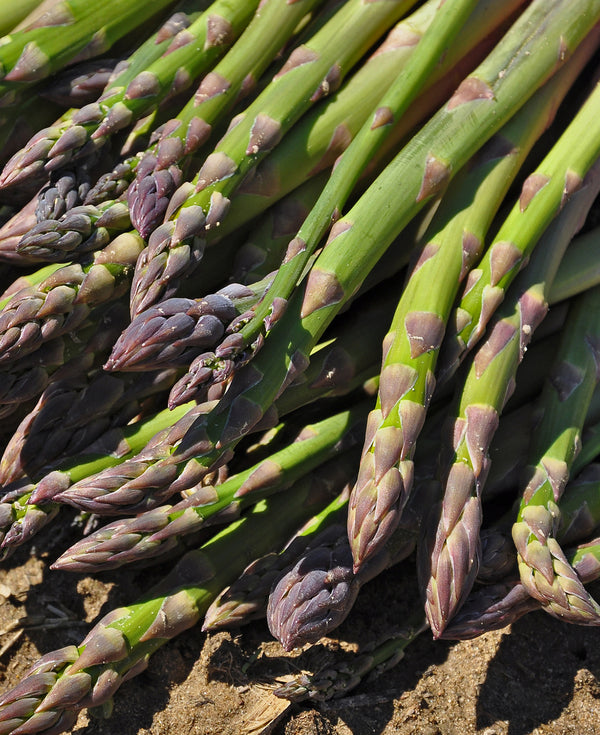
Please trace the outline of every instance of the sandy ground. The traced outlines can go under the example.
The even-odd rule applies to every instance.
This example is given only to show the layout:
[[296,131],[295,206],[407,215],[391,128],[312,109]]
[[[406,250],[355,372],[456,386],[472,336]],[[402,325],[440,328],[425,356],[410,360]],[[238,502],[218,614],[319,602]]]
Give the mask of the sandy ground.
[[[292,705],[273,696],[273,682],[302,670],[314,671],[346,660],[359,648],[401,629],[416,598],[414,563],[410,559],[365,585],[351,615],[332,637],[315,646],[287,654],[272,639],[264,622],[257,622],[233,634],[221,633],[207,637],[197,628],[185,632],[156,653],[147,670],[118,690],[110,719],[83,711],[73,732],[79,735],[159,735],[196,733],[200,735],[369,735],[414,734],[425,735],[542,735],[594,735],[600,732],[600,631],[564,625],[543,613],[529,614],[511,628],[466,642],[434,642],[426,632],[408,647],[404,658],[394,669],[363,683],[343,698],[321,703]],[[41,653],[81,641],[94,618],[116,606],[134,600],[159,573],[161,569],[116,571],[94,578],[48,571],[47,565],[68,542],[68,531],[62,536],[48,533],[40,539],[35,556],[23,549],[5,563],[0,576],[0,592],[6,599],[0,607],[0,686],[2,691],[17,682]]]

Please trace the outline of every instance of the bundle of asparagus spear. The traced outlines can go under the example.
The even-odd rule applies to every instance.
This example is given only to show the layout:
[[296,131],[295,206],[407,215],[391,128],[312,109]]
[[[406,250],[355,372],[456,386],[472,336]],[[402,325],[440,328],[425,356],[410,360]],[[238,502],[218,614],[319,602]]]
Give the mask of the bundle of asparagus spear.
[[51,568],[89,573],[175,557],[173,569],[137,600],[102,617],[79,644],[48,653],[0,699],[0,733],[59,733],[71,729],[81,709],[105,705],[168,639],[199,623],[207,631],[234,628],[261,616],[286,650],[316,642],[346,619],[363,584],[405,558],[414,559],[422,593],[404,633],[381,643],[342,669],[299,676],[276,692],[293,700],[342,696],[368,672],[392,666],[418,633],[459,640],[504,627],[531,610],[541,610],[568,623],[600,626],[600,605],[585,586],[600,576],[600,387],[600,0],[342,0],[181,0],[104,0],[31,0],[0,7],[0,288],[0,552],[5,560],[21,545],[39,550],[39,530],[69,524],[76,509],[79,538],[54,559]]

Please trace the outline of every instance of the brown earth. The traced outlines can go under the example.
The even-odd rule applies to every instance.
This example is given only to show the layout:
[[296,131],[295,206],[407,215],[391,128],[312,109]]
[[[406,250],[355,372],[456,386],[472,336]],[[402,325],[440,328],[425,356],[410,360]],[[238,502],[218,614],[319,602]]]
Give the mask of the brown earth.
[[[600,732],[600,631],[564,625],[542,612],[528,615],[511,628],[466,642],[434,642],[426,632],[408,647],[404,658],[394,669],[361,684],[344,698],[313,704],[292,705],[273,696],[273,681],[303,670],[313,671],[346,660],[358,648],[400,629],[416,599],[414,563],[410,560],[372,581],[362,591],[351,615],[332,637],[315,646],[287,655],[271,638],[264,622],[255,623],[238,632],[205,636],[198,628],[186,632],[154,654],[148,670],[123,686],[116,696],[110,720],[83,711],[73,732],[79,735],[188,735],[258,735],[265,732],[274,735],[384,735],[417,733],[421,735],[529,735],[594,735]],[[49,571],[47,565],[67,543],[72,530],[65,528],[62,534],[43,534],[34,553],[23,549],[6,562],[0,576],[0,592],[6,599],[0,607],[0,686],[2,691],[17,683],[31,664],[43,653],[81,640],[93,620],[115,606],[132,601],[161,573],[161,569],[115,571],[95,578]]]

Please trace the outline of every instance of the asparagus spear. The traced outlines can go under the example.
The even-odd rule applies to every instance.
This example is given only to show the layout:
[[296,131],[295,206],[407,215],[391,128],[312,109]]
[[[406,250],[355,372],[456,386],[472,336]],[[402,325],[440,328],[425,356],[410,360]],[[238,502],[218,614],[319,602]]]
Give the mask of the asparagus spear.
[[600,289],[596,286],[579,297],[566,329],[557,359],[540,401],[542,419],[533,438],[527,480],[516,521],[513,527],[513,538],[518,553],[519,571],[522,582],[531,596],[538,600],[545,611],[567,621],[591,625],[598,624],[600,609],[584,588],[556,540],[555,525],[559,516],[558,504],[569,476],[570,467],[579,449],[581,429],[598,377],[598,355],[597,348],[599,332],[595,311],[600,305]]
[[[152,441],[159,442],[171,426],[171,422],[183,417],[191,406],[185,406],[173,412],[165,410],[146,420],[134,423],[122,428],[112,428],[101,436],[80,455],[65,460],[35,483],[26,478],[14,481],[3,489],[0,516],[4,522],[2,529],[3,539],[0,545],[0,552],[5,559],[18,546],[29,540],[55,517],[60,506],[50,500],[59,490],[105,468],[114,466],[136,455],[145,447],[152,446]],[[209,403],[195,408],[196,413],[208,410],[213,404]]]
[[236,119],[236,124],[229,129],[203,164],[195,178],[193,191],[181,201],[181,192],[174,195],[165,223],[155,230],[149,238],[148,246],[138,263],[131,296],[132,316],[169,294],[171,280],[183,278],[201,257],[204,246],[204,233],[220,226],[226,215],[232,194],[243,179],[277,144],[289,129],[309,107],[338,88],[345,76],[376,40],[414,4],[414,0],[365,4],[358,0],[348,0],[308,42],[296,48],[270,84]]
[[82,204],[91,186],[91,180],[88,166],[86,161],[82,166],[77,169],[52,173],[49,181],[40,191],[36,197],[36,207],[35,214],[37,223],[50,219],[55,220],[59,219],[68,211]]
[[108,244],[111,238],[126,231],[131,228],[129,213],[125,204],[120,202],[107,202],[97,207],[86,205],[76,206],[69,210],[58,220],[48,219],[39,222],[22,237],[17,245],[17,253],[35,261],[45,261],[54,262],[76,257],[81,254],[98,250]]
[[73,375],[100,366],[126,321],[122,303],[116,302],[91,312],[89,317],[73,331],[42,343],[38,349],[7,365],[1,372],[0,405],[5,416],[32,401],[36,401],[54,376],[62,375]]
[[279,553],[272,551],[250,563],[232,584],[219,593],[206,612],[202,627],[204,631],[212,631],[234,627],[245,624],[254,618],[265,617],[270,589],[283,570],[296,562],[308,548],[318,545],[318,540],[338,534],[333,530],[345,517],[347,502],[347,492],[343,492],[320,512],[304,524],[291,538]]
[[36,286],[24,289],[13,295],[0,314],[0,364],[6,364],[34,351],[43,343],[73,330],[83,323],[93,307],[115,300],[126,292],[132,268],[144,243],[135,232],[119,236],[103,249],[81,264],[74,263],[57,270]]
[[[162,24],[160,28],[135,50],[127,60],[118,63],[113,73],[107,81],[102,93],[107,95],[124,92],[132,81],[142,72],[168,50],[177,35],[189,27],[200,15],[202,3],[192,0],[184,0],[176,6],[176,11]],[[96,205],[109,199],[115,199],[125,191],[130,181],[130,177],[125,181],[113,178],[105,185],[102,180],[98,182],[90,189],[83,204],[91,204]],[[41,131],[39,135],[48,137],[50,141],[57,137],[60,125],[67,125],[78,109],[72,109],[50,129]],[[27,164],[33,167],[25,172],[25,177],[34,176],[39,171],[43,162],[38,161],[34,152],[32,160]],[[23,155],[27,158],[27,145]],[[98,94],[90,104],[96,101]]]
[[[395,27],[380,47],[331,99],[323,100],[297,123],[250,177],[246,178],[233,196],[235,203],[221,227],[205,232],[208,244],[223,243],[224,239],[316,173],[330,167],[363,123],[414,48],[416,38],[423,33],[437,6],[437,0],[431,0]],[[466,29],[461,45],[450,49],[442,67],[445,75],[419,99],[394,128],[400,138],[446,98],[474,63],[470,57],[480,58],[488,38],[524,0],[513,0],[502,4],[481,0]],[[85,204],[98,204],[119,195],[129,183],[138,159],[135,157],[118,165],[112,173],[90,191]]]
[[143,69],[124,87],[115,81],[96,102],[65,116],[62,123],[40,132],[23,151],[13,157],[0,176],[0,188],[23,180],[40,169],[55,170],[77,158],[101,147],[111,135],[152,110],[166,97],[187,88],[195,78],[211,67],[219,56],[230,46],[249,20],[256,8],[254,0],[231,2],[227,0],[217,0],[175,37],[161,56]]
[[116,371],[132,370],[136,371],[188,364],[201,350],[214,346],[222,336],[226,328],[238,314],[244,311],[248,302],[252,303],[256,300],[255,289],[231,283],[215,293],[200,299],[173,298],[163,301],[159,306],[150,308],[136,316],[118,339],[105,366],[107,370]]
[[479,556],[479,530],[482,518],[481,489],[489,468],[489,445],[498,425],[499,417],[515,383],[517,368],[537,327],[548,310],[547,294],[564,252],[577,231],[582,225],[600,189],[600,163],[596,163],[580,189],[564,206],[560,215],[544,235],[540,249],[535,251],[529,264],[490,324],[489,336],[481,345],[468,369],[458,397],[458,410],[452,412],[445,439],[447,459],[443,460],[442,472],[445,491],[442,503],[431,519],[431,548],[423,544],[422,583],[425,588],[426,612],[433,634],[437,637],[465,598],[476,576]]
[[68,68],[56,75],[44,85],[42,94],[43,98],[67,108],[80,108],[95,101],[102,93],[113,76],[119,60],[103,58],[97,60],[87,61]]
[[[276,201],[313,175],[331,167],[375,108],[381,96],[404,67],[418,40],[426,30],[438,6],[437,0],[430,0],[395,26],[375,52],[345,83],[340,90],[329,99],[323,100],[300,120],[275,148],[242,183],[234,195],[233,204],[220,228],[206,233],[207,243],[212,244],[257,214],[263,212]],[[471,70],[487,49],[486,39],[492,37],[521,4],[523,0],[513,0],[500,4],[483,0],[477,7],[461,38],[461,44],[451,47],[443,63],[436,83],[426,90],[398,123],[392,136],[396,144],[445,101],[465,75]]]
[[[480,254],[485,236],[506,193],[536,141],[552,121],[556,107],[592,53],[594,45],[586,42],[573,60],[575,65],[566,67],[536,94],[529,102],[488,144],[475,158],[470,167],[450,188],[426,232],[385,341],[378,400],[371,417],[372,426],[369,442],[365,444],[360,480],[354,488],[350,503],[348,529],[357,568],[375,551],[394,523],[411,491],[412,455],[435,385],[434,371],[445,327],[460,284]],[[397,487],[395,493],[388,484],[391,477],[375,471],[379,451],[396,456]],[[400,390],[396,386],[403,375],[406,382]],[[430,283],[439,283],[441,288],[431,289]]]
[[0,9],[0,37],[9,33],[37,7],[41,4],[42,0],[26,0],[18,4],[9,3],[5,4]]
[[79,646],[71,646],[48,654],[37,662],[22,681],[0,699],[0,726],[6,734],[25,728],[31,733],[52,730],[56,733],[71,727],[80,708],[100,705],[110,700],[122,682],[144,670],[152,653],[171,638],[197,623],[219,591],[239,574],[247,563],[279,544],[308,516],[324,505],[332,490],[339,492],[341,483],[339,477],[309,477],[288,494],[260,502],[248,515],[232,524],[197,550],[188,552],[165,579],[138,602],[112,611],[98,622]]
[[273,583],[267,606],[267,621],[271,632],[280,642],[286,651],[308,643],[314,643],[340,625],[350,612],[361,587],[388,567],[400,562],[412,553],[415,547],[418,525],[416,521],[398,530],[374,558],[357,573],[353,571],[351,551],[343,524],[336,524],[318,536],[298,559],[280,574]]
[[44,390],[36,404],[13,432],[0,459],[0,484],[5,485],[24,475],[33,478],[38,477],[43,467],[45,471],[67,457],[72,457],[83,451],[110,428],[126,425],[134,419],[139,422],[151,412],[157,401],[172,386],[177,374],[174,370],[148,372],[139,377],[106,375],[97,365],[87,370],[78,364],[79,372],[59,370],[48,387]]
[[[489,631],[500,629],[514,622],[524,614],[542,608],[540,601],[532,596],[523,582],[510,577],[488,586],[483,586],[471,593],[463,606],[442,633],[441,639],[468,639]],[[589,535],[598,526],[598,465],[592,465],[574,482],[570,482],[560,503],[561,517],[558,532],[561,543],[572,544]],[[586,585],[600,577],[600,539],[596,538],[564,551],[566,560],[575,572],[581,585]]]
[[291,4],[284,0],[267,0],[261,6],[244,32],[228,53],[203,79],[195,94],[176,118],[165,124],[157,142],[144,156],[138,168],[139,173],[129,188],[127,194],[133,225],[145,238],[161,223],[171,196],[181,182],[181,161],[195,152],[209,137],[214,126],[232,107],[239,95],[248,93],[292,35],[303,16],[317,8],[321,0],[302,0]]

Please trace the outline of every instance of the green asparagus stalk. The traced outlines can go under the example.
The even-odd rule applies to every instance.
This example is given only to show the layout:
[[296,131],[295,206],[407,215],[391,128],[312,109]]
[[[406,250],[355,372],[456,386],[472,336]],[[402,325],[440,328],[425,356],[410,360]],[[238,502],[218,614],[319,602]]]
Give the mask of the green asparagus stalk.
[[28,16],[35,8],[41,4],[42,0],[26,0],[18,4],[9,3],[4,5],[0,10],[0,36],[4,36],[14,30],[16,26]]
[[22,181],[33,172],[42,169],[55,170],[77,158],[101,147],[111,135],[151,111],[168,96],[184,90],[200,75],[212,66],[246,25],[256,8],[254,0],[235,2],[231,0],[217,0],[186,28],[178,33],[164,53],[141,71],[124,87],[114,84],[94,103],[65,116],[63,123],[40,132],[21,153],[13,157],[0,176],[0,187]]
[[[3,539],[0,545],[0,554],[5,558],[11,554],[15,548],[27,542],[55,517],[60,507],[58,503],[51,502],[51,498],[61,489],[105,468],[114,466],[135,456],[145,447],[152,446],[152,441],[160,441],[173,422],[183,417],[191,407],[185,406],[173,412],[165,410],[146,420],[108,430],[80,455],[67,459],[35,483],[26,478],[16,481],[5,487],[0,504],[1,508],[0,515],[5,521],[2,528]],[[195,412],[207,411],[214,404],[210,403],[196,407]]]
[[241,316],[234,326],[235,334],[223,341],[219,349],[227,354],[229,342],[233,345],[234,354],[242,351],[241,361],[247,361],[253,349],[258,348],[264,339],[264,332],[271,320],[270,315],[275,308],[278,312],[286,302],[320,242],[334,221],[339,217],[359,177],[388,136],[394,125],[413,102],[474,9],[477,0],[457,0],[444,2],[402,71],[380,100],[376,110],[365,123],[340,158],[314,207],[290,243],[274,281],[264,298],[248,313]]
[[600,154],[600,136],[593,125],[598,123],[598,106],[600,102],[600,87],[596,86],[586,102],[541,164],[524,182],[519,199],[503,223],[476,269],[471,272],[460,303],[456,308],[455,333],[448,341],[448,347],[440,366],[443,378],[453,372],[465,355],[481,337],[491,316],[503,299],[506,290],[534,248],[544,230],[566,201],[580,186],[585,174]]
[[[159,507],[143,513],[132,519],[124,519],[106,525],[68,549],[54,564],[55,568],[83,571],[110,569],[145,558],[154,558],[168,552],[183,537],[216,523],[223,523],[234,519],[247,507],[272,494],[283,491],[327,461],[352,447],[363,425],[365,406],[360,405],[350,411],[346,411],[304,428],[292,443],[247,470],[231,476],[217,486],[204,485],[176,505]],[[90,501],[71,492],[68,498],[69,504],[108,516],[114,512],[112,508],[95,500]],[[60,503],[63,499],[60,492],[54,499]],[[116,512],[122,512],[118,506]]]
[[288,494],[260,502],[248,515],[232,524],[197,550],[188,552],[163,582],[134,604],[114,610],[99,621],[81,644],[50,653],[38,661],[19,685],[4,695],[0,701],[0,726],[6,734],[25,727],[30,733],[67,730],[74,724],[78,711],[84,707],[98,706],[110,700],[122,682],[144,670],[152,653],[171,638],[197,623],[220,590],[234,579],[251,560],[266,553],[272,548],[283,543],[299,524],[327,502],[326,496],[341,490],[340,473],[337,477],[309,477]]
[[600,277],[600,261],[597,255],[600,251],[600,228],[595,228],[577,237],[570,246],[562,261],[560,271],[551,288],[550,299],[553,304],[567,299],[592,287],[597,284]]
[[0,92],[4,101],[10,100],[17,92],[47,77],[67,64],[104,53],[119,39],[166,7],[169,0],[160,0],[151,4],[109,0],[102,6],[94,6],[83,0],[66,0],[55,4],[45,13],[38,15],[30,25],[4,38],[0,55],[0,66],[2,73]]
[[[434,373],[442,339],[459,286],[480,255],[484,239],[511,183],[515,178],[536,141],[552,121],[557,106],[592,53],[594,44],[585,42],[573,62],[552,78],[479,153],[466,171],[450,187],[426,232],[415,263],[404,289],[391,325],[385,339],[378,400],[370,419],[371,431],[361,464],[360,480],[354,488],[350,503],[348,529],[357,568],[373,553],[394,524],[411,490],[413,466],[412,456],[435,386]],[[392,476],[375,469],[379,464],[378,455],[381,450],[384,456],[395,455],[396,491],[389,484]],[[431,289],[430,283],[439,283],[441,288]]]
[[[402,69],[433,17],[439,3],[430,0],[395,26],[377,50],[345,83],[340,90],[329,99],[323,100],[300,120],[275,148],[242,183],[234,195],[233,204],[219,231],[215,230],[206,233],[208,244],[214,243],[258,214],[264,212],[275,202],[315,174],[331,167],[375,108],[379,100]],[[485,0],[478,5],[461,37],[461,44],[451,47],[440,69],[438,81],[425,91],[395,127],[392,136],[396,142],[404,138],[445,101],[463,78],[476,64],[489,47],[486,43],[522,4],[523,0],[513,0],[501,4]]]
[[[292,35],[302,18],[316,8],[322,0],[302,0],[290,4],[285,0],[268,0],[262,3],[247,28],[224,58],[204,77],[195,94],[176,118],[166,123],[152,152],[145,154],[138,168],[140,173],[128,189],[127,195],[133,226],[146,238],[161,222],[171,195],[181,182],[182,159],[187,158],[208,140],[213,128],[233,106],[239,95],[248,93]],[[173,178],[171,167],[177,167],[178,174]]]
[[265,90],[241,113],[205,161],[193,181],[194,190],[181,201],[180,192],[174,195],[166,221],[151,234],[147,248],[139,261],[131,295],[132,315],[139,313],[163,296],[167,283],[163,283],[163,275],[169,280],[184,277],[201,257],[205,232],[219,227],[226,216],[232,194],[246,176],[275,146],[307,109],[339,87],[348,72],[384,32],[410,9],[415,0],[384,1],[366,4],[359,0],[348,0],[308,42],[296,48]]
[[[309,178],[331,166],[363,123],[412,51],[416,40],[425,30],[437,6],[437,0],[430,0],[394,28],[380,47],[336,94],[318,104],[298,122],[250,177],[246,178],[233,196],[235,203],[220,227],[205,233],[209,244],[219,243],[221,248],[230,235]],[[402,136],[444,101],[462,78],[475,65],[472,57],[480,58],[491,34],[513,13],[524,0],[514,0],[501,4],[486,0],[481,0],[466,29],[460,45],[451,48],[441,68],[445,75],[418,100],[394,128],[398,136]],[[139,158],[135,157],[120,164],[91,190],[85,203],[94,205],[117,197],[128,186]]]
[[527,480],[516,521],[513,527],[513,538],[518,553],[519,571],[522,582],[531,596],[538,600],[545,611],[566,621],[591,625],[598,624],[600,608],[584,588],[557,541],[555,527],[560,514],[558,505],[569,476],[570,468],[579,449],[582,425],[598,378],[598,344],[599,330],[596,317],[600,301],[600,289],[596,287],[584,293],[577,301],[565,330],[561,348],[540,402],[541,421],[533,438]]
[[476,576],[479,558],[479,530],[482,522],[481,489],[489,469],[490,459],[488,450],[504,406],[514,387],[517,368],[538,325],[547,313],[549,288],[559,267],[564,251],[584,221],[600,190],[600,162],[590,170],[581,188],[564,206],[560,215],[544,233],[540,249],[535,251],[530,262],[489,325],[489,335],[481,344],[469,366],[458,397],[458,411],[452,411],[445,440],[448,458],[443,460],[442,470],[445,492],[439,511],[432,519],[431,535],[432,548],[422,547],[427,558],[423,560],[422,569],[429,565],[430,573],[421,581],[425,588],[426,612],[433,634],[437,637],[468,594]]

